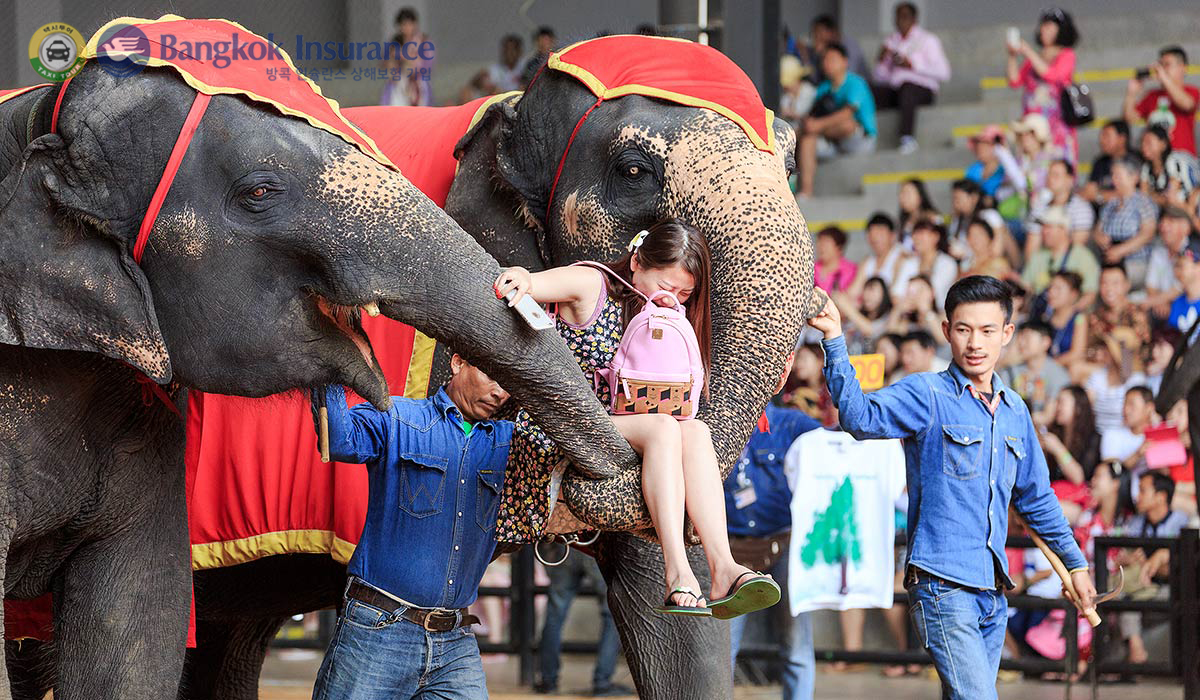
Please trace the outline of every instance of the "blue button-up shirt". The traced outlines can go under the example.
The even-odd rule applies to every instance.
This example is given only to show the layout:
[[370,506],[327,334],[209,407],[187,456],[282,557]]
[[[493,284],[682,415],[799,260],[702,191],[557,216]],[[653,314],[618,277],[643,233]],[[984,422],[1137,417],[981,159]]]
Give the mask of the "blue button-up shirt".
[[342,462],[366,464],[369,484],[368,510],[362,535],[349,564],[349,573],[418,607],[464,608],[476,600],[479,583],[495,549],[494,530],[513,428],[509,421],[480,421],[467,435],[461,413],[442,388],[431,399],[419,400],[393,397],[391,409],[382,413],[366,402],[348,409],[343,388],[335,385],[326,390],[331,458]]
[[1005,386],[998,376],[993,376],[993,392],[1000,395],[994,414],[968,390],[969,380],[954,363],[945,372],[912,374],[892,386],[864,395],[849,359],[843,336],[823,342],[826,358],[824,373],[833,399],[838,408],[842,427],[857,439],[904,438],[909,502],[908,515],[909,531],[908,562],[932,574],[974,588],[995,588],[997,570],[1011,588],[1004,551],[1010,502],[1034,532],[1038,533],[1071,570],[1088,566],[1049,484],[1049,472],[1027,409],[1017,393]]
[[[819,423],[800,410],[780,407],[770,404],[766,409],[770,432],[756,431],[751,437],[737,464],[724,483],[728,530],[730,534],[738,536],[769,537],[790,529],[791,525],[790,505],[792,492],[788,485],[784,470],[784,458],[794,440],[802,434],[820,427]],[[753,487],[755,498],[754,502],[739,509],[736,505],[734,492],[745,487],[747,483]]]

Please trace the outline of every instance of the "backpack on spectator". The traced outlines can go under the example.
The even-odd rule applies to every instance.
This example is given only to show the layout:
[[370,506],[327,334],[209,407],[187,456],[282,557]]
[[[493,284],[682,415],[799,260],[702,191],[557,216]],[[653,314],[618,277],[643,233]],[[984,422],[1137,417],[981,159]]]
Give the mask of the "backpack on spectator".
[[[694,418],[704,382],[704,368],[696,334],[681,305],[672,293],[659,290],[648,298],[605,265],[588,260],[574,264],[596,268],[635,292],[646,302],[626,327],[618,348],[610,364],[596,371],[595,382],[605,381],[611,391],[611,412],[616,415],[661,413],[683,420]],[[671,307],[659,307],[654,300],[665,295],[675,304]]]

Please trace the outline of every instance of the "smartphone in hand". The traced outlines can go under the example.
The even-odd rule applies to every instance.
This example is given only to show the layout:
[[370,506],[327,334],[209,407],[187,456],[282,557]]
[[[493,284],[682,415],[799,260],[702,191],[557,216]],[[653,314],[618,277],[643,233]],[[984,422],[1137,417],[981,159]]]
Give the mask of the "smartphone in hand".
[[1008,46],[1015,50],[1019,48],[1021,40],[1020,31],[1017,27],[1008,27],[1007,32],[1006,41]]
[[[521,297],[520,301],[513,307],[533,330],[544,330],[554,327],[554,322],[541,306],[528,293]],[[511,302],[516,294],[516,290],[511,290],[505,295],[505,299]]]

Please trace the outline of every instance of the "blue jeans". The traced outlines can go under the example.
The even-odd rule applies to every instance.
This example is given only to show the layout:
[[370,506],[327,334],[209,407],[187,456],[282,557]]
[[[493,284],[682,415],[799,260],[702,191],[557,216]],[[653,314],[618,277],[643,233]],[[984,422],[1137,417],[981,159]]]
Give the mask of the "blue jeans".
[[431,632],[400,617],[404,608],[390,614],[354,599],[346,599],[327,653],[319,670],[313,693],[313,700],[350,700],[451,699],[474,700],[488,697],[485,678],[476,637],[468,625],[445,632]]
[[[590,579],[598,593],[598,599],[601,622],[601,633],[593,675],[593,689],[605,689],[611,684],[620,649],[620,640],[606,602],[606,584],[594,559],[579,551],[572,551],[562,565],[545,567],[550,580],[545,619],[539,645],[540,668],[542,682],[549,685],[557,684],[559,674],[563,627],[566,621],[570,607],[584,580]],[[551,547],[546,547],[542,549],[549,558]],[[555,554],[549,561],[557,560],[561,554]]]
[[[815,659],[812,621],[810,613],[802,613],[792,618],[784,650],[786,654],[782,677],[783,700],[812,700],[814,694],[815,676]],[[782,556],[769,572],[784,593],[784,598],[778,606],[746,615],[741,615],[730,620],[731,650],[731,660],[735,667],[744,632],[750,617],[773,615],[787,617],[787,593],[788,588],[787,573],[787,556]]]
[[952,700],[985,700],[997,698],[996,682],[1007,623],[1007,600],[1001,590],[965,588],[933,578],[920,572],[916,584],[907,587],[910,598],[910,617],[917,636],[932,658],[941,680],[943,697]]

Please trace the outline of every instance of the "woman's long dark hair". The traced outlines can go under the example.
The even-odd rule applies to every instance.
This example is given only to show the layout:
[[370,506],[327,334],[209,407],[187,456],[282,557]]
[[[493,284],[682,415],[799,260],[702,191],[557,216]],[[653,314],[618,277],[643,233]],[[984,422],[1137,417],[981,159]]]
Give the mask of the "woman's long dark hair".
[[887,317],[891,313],[893,306],[890,291],[886,282],[880,276],[875,276],[868,279],[864,284],[864,289],[868,286],[874,284],[878,284],[882,291],[882,298],[879,306],[874,313],[868,312],[864,308],[862,312],[865,317],[872,321]]
[[[929,214],[940,214],[929,195],[926,187],[922,179],[913,177],[905,180],[901,184],[901,188],[906,184],[912,184],[916,189],[919,196],[919,204],[917,210],[913,215],[918,218],[922,218]],[[902,231],[908,228],[910,216],[899,207],[898,216],[898,229]]]
[[[647,228],[648,234],[638,247],[608,265],[616,274],[632,285],[631,261],[636,254],[639,267],[645,269],[660,269],[679,265],[693,277],[695,286],[685,306],[686,315],[696,334],[705,374],[710,374],[711,345],[712,341],[710,295],[711,273],[711,254],[705,237],[698,229],[678,219],[665,219]],[[623,285],[608,284],[609,293],[622,304],[624,326],[641,310],[645,302],[639,295]],[[705,394],[710,384],[705,381]]]
[[1049,427],[1049,431],[1059,437],[1067,449],[1077,461],[1081,460],[1088,447],[1088,442],[1092,439],[1096,429],[1095,417],[1091,402],[1084,388],[1078,385],[1070,385],[1061,390],[1071,394],[1074,399],[1075,407],[1074,415],[1069,426],[1064,426],[1054,423]]

